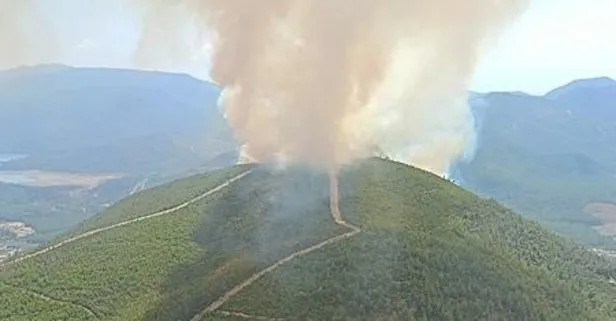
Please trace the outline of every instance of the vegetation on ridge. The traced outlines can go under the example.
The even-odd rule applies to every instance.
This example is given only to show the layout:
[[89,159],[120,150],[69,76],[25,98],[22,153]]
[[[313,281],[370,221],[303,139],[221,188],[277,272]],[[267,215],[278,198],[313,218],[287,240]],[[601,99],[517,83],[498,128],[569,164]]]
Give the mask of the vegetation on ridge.
[[[616,289],[607,282],[616,275],[616,269],[603,259],[543,230],[538,224],[532,223],[492,202],[481,199],[428,173],[383,160],[367,160],[344,169],[341,175],[341,205],[344,218],[363,229],[361,233],[300,258],[268,274],[227,301],[220,310],[291,320],[592,320],[602,321],[616,318]],[[0,320],[189,320],[231,288],[282,257],[347,231],[333,223],[328,211],[327,175],[295,167],[284,172],[259,166],[254,172],[219,192],[176,212],[104,232],[3,269],[0,273]],[[243,169],[233,168],[210,175],[198,176],[140,194],[126,200],[84,225],[82,230],[106,226],[128,218],[176,205],[239,173]],[[205,316],[204,320],[235,320],[239,318],[216,313]],[[55,308],[41,308],[43,299],[37,293],[53,299]]]
[[595,228],[605,223],[585,211],[587,204],[597,202],[616,203],[616,148],[613,142],[616,132],[615,114],[616,82],[606,79],[581,80],[560,88],[544,96],[535,96],[512,93],[493,93],[475,96],[471,102],[477,123],[477,149],[473,158],[456,165],[455,177],[464,187],[481,194],[491,197],[523,214],[538,220],[555,231],[585,245],[616,249],[616,235],[601,235]]

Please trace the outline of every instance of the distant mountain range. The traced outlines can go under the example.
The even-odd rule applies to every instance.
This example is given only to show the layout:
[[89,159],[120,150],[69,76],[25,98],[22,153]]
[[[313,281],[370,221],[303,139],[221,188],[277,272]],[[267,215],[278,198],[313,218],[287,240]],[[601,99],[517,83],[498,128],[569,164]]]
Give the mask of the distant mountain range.
[[[38,167],[42,169],[128,172],[164,169],[169,155],[187,157],[186,161],[195,164],[221,151],[229,151],[230,133],[216,107],[219,88],[186,75],[151,72],[105,69],[74,68],[52,65],[11,70],[0,74],[0,153],[14,153],[30,155],[27,159],[6,165],[10,168]],[[217,141],[211,149],[205,148],[209,141]]]
[[465,186],[477,192],[494,198],[526,214],[537,218],[558,231],[585,243],[598,244],[613,244],[610,237],[601,237],[593,228],[605,223],[584,210],[587,205],[594,202],[616,203],[616,111],[616,81],[608,78],[594,78],[574,81],[543,96],[504,92],[472,95],[470,102],[476,117],[479,138],[475,157],[469,162],[462,162],[455,167],[454,175]]
[[[180,177],[205,170],[233,164],[237,158],[236,142],[216,106],[219,90],[216,86],[185,75],[154,72],[88,68],[75,68],[59,65],[44,65],[0,72],[0,153],[6,161],[0,162],[0,221],[20,221],[34,227],[37,233],[28,239],[34,242],[44,241],[76,224],[131,193]],[[39,187],[17,185],[12,181],[2,181],[2,171],[11,171],[11,177],[15,177],[14,171],[31,171],[91,174],[104,173],[120,174],[121,178],[87,190],[77,186]]]
[[[20,221],[34,227],[38,233],[28,239],[38,243],[64,231],[129,194],[190,174],[233,164],[237,158],[237,143],[216,107],[219,88],[186,75],[151,72],[88,68],[75,68],[59,65],[47,65],[0,72],[0,156],[17,159],[0,163],[0,172],[30,170],[78,173],[122,173],[122,178],[108,182],[90,190],[74,187],[39,188],[0,183],[0,221]],[[471,93],[469,100],[477,119],[478,142],[474,158],[454,165],[453,177],[465,187],[479,194],[491,197],[581,242],[596,245],[614,245],[608,229],[601,229],[602,237],[596,227],[606,224],[605,215],[593,215],[584,209],[592,202],[616,203],[616,103],[616,82],[608,77],[575,81],[543,96],[534,96],[519,92]]]

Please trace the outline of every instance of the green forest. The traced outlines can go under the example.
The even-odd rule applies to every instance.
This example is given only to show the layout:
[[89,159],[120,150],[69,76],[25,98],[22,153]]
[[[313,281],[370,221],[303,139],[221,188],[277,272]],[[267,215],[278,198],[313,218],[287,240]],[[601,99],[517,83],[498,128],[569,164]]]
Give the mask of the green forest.
[[[341,210],[347,222],[362,229],[360,233],[297,258],[267,274],[229,299],[218,310],[204,314],[203,320],[400,320],[490,320],[595,321],[616,320],[616,288],[608,282],[616,276],[616,264],[549,232],[493,201],[480,198],[432,174],[401,164],[379,159],[369,159],[343,168],[340,176]],[[172,208],[196,197],[247,170],[252,170],[247,176],[194,203],[167,214],[106,230],[20,262],[0,267],[0,320],[114,320],[121,321],[190,320],[236,285],[288,255],[347,232],[348,228],[334,224],[329,212],[328,179],[326,173],[303,167],[280,168],[241,166],[183,179],[133,196],[120,202],[56,241],[66,240],[83,233]]]

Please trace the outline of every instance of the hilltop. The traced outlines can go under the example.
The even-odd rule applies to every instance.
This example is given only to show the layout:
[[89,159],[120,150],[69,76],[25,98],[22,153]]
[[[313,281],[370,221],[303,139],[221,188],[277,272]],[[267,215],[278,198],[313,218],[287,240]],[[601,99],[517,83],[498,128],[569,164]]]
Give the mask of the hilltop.
[[341,218],[330,215],[327,174],[305,168],[289,168],[284,171],[273,167],[244,165],[184,179],[130,196],[39,251],[17,258],[0,269],[0,320],[166,320],[494,320],[577,320],[600,321],[616,319],[616,289],[609,281],[616,276],[615,267],[597,255],[573,245],[494,202],[481,199],[436,176],[404,165],[374,158],[344,167],[339,178]]

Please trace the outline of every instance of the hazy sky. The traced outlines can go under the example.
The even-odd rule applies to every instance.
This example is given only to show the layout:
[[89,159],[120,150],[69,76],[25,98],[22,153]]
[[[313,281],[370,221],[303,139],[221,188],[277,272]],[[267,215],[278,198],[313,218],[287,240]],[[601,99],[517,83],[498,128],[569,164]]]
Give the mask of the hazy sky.
[[542,93],[575,79],[602,76],[616,77],[616,0],[531,0],[531,5],[526,12],[507,32],[492,51],[483,58],[475,78],[473,89],[480,91],[507,90],[518,90],[534,93]]
[[[616,0],[530,0],[531,4],[525,14],[516,21],[481,60],[472,87],[475,91],[518,90],[533,93],[543,93],[577,78],[604,76],[616,77],[616,43],[614,35],[616,31]],[[63,32],[63,40],[73,48],[60,62],[82,66],[100,66],[129,67],[130,54],[139,37],[129,19],[124,19],[123,0],[107,0],[110,5],[104,10],[90,11],[85,0],[66,0],[61,1],[39,1],[44,7],[58,17],[55,21]],[[195,51],[193,60],[172,66],[165,66],[163,70],[188,72],[200,78],[207,77],[207,54]],[[79,13],[91,11],[86,17]]]

